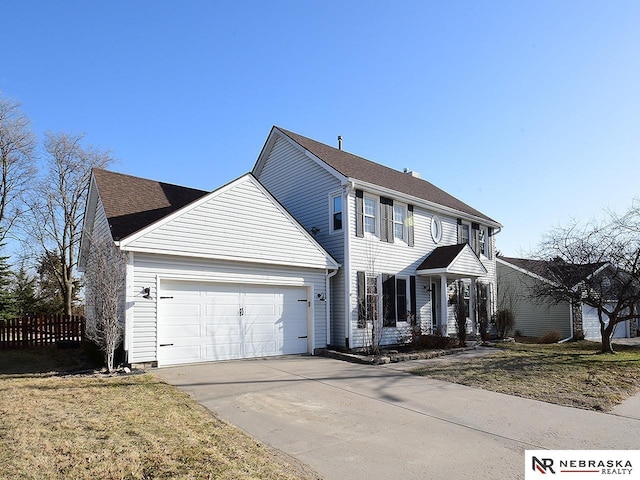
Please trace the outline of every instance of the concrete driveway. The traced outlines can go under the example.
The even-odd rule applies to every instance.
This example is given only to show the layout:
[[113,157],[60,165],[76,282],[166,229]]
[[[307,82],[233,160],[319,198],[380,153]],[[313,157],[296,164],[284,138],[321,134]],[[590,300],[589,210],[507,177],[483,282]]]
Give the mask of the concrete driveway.
[[293,356],[277,358],[217,363],[159,369],[153,372],[159,377],[185,391],[221,418],[239,427],[258,439],[296,457],[314,468],[326,479],[474,479],[507,479],[524,478],[524,450],[529,449],[640,449],[640,419],[599,413],[543,403],[410,375],[403,371],[408,365],[395,364],[384,366],[358,365],[321,357]]

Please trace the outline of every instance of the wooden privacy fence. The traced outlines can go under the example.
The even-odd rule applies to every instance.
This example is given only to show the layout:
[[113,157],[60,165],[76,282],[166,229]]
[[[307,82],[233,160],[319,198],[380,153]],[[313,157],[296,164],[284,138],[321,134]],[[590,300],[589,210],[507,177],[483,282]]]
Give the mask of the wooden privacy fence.
[[81,342],[85,335],[85,318],[81,316],[57,315],[48,315],[35,317],[25,317],[8,320],[0,320],[0,349],[33,347],[49,345],[59,342]]

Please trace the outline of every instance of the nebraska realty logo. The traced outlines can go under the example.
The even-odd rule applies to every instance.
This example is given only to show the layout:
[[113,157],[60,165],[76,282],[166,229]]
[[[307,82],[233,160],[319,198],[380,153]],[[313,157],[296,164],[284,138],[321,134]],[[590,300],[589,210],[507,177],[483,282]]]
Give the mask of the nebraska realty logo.
[[640,450],[527,450],[525,457],[525,480],[548,478],[580,478],[623,477],[627,479],[640,479]]

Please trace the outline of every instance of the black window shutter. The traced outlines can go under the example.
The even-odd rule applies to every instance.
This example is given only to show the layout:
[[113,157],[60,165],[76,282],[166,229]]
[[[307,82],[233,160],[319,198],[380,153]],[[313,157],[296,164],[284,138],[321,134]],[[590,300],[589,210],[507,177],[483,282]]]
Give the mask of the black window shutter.
[[395,284],[395,276],[388,274],[382,274],[383,306],[383,326],[388,327],[396,327]]
[[458,218],[457,221],[457,226],[458,224],[457,231],[457,242],[458,244],[462,243],[462,233],[461,229],[462,223],[462,219]]
[[358,328],[366,328],[366,277],[364,271],[357,271],[357,290],[358,312],[358,322],[357,324]]
[[356,237],[364,237],[364,220],[363,191],[358,189],[357,188],[355,192],[356,196]]
[[411,317],[411,324],[416,326],[417,322],[417,310],[416,287],[416,276],[410,276],[410,307],[412,316]]
[[413,247],[415,243],[414,236],[414,205],[408,205],[407,219],[408,231],[407,236],[407,240],[408,246]]
[[393,213],[393,200],[385,197],[380,197],[381,215],[381,241],[392,243],[394,242]]

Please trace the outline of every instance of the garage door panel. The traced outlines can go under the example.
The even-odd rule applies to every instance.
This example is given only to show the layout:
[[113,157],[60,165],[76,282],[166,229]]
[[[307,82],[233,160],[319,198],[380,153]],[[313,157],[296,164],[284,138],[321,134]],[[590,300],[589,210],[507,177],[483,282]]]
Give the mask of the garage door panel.
[[199,318],[202,313],[202,306],[199,304],[187,304],[189,303],[173,304],[167,303],[166,306],[162,306],[165,308],[164,312],[167,316],[184,318],[187,317],[195,317]]
[[162,347],[162,355],[163,363],[168,364],[173,364],[186,363],[190,362],[192,358],[200,357],[201,353],[200,346],[190,345],[188,346],[168,346]]
[[220,284],[180,281],[168,281],[161,283],[162,296],[158,329],[158,338],[161,345],[158,355],[160,365],[267,356],[307,352],[307,312],[306,289],[298,287],[288,287]]
[[255,340],[248,344],[245,342],[245,358],[257,357],[268,356],[272,356],[277,349],[278,345],[275,341],[265,341],[261,342]]
[[242,350],[242,343],[232,343],[228,344],[205,345],[204,351],[205,357],[201,360],[209,360],[211,361],[236,359],[241,358]]
[[185,338],[199,338],[201,334],[201,327],[198,323],[197,325],[167,325],[163,330],[163,335],[174,339]]

